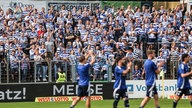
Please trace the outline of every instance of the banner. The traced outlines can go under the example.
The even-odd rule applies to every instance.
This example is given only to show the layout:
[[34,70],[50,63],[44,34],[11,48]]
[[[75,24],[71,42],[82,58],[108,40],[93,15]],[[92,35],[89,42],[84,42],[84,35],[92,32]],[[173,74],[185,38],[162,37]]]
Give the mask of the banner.
[[[168,99],[175,99],[175,98],[174,94],[170,94],[172,95],[168,95],[167,98]],[[184,95],[180,98],[183,99],[189,99],[191,97],[187,96],[184,96]]]
[[[38,83],[34,84],[1,84],[0,89],[0,102],[11,102],[30,101],[35,101],[35,99],[38,99],[44,101],[52,101],[50,100],[59,101],[68,101],[74,98],[70,98],[77,95],[78,86],[77,83],[53,83],[49,84],[41,83]],[[95,96],[97,97],[94,98],[99,99],[97,96],[102,96],[102,99],[113,99],[113,83],[101,82],[102,83],[97,82],[99,83],[91,83],[91,96]],[[128,94],[129,94],[129,98],[143,98],[145,97],[147,88],[144,80],[127,80],[126,82]],[[163,96],[168,98],[172,98],[174,93],[177,88],[176,80],[165,80],[164,83],[164,88],[163,88],[161,79],[156,81],[156,86],[158,91],[159,97]],[[189,82],[192,83],[192,81]],[[164,94],[163,92],[164,89]]]
[[54,6],[55,11],[56,10],[60,10],[63,4],[64,6],[65,4],[65,9],[68,10],[72,10],[74,6],[75,8],[76,6],[76,10],[82,9],[86,7],[88,10],[94,10],[99,6],[100,2],[98,1],[51,1],[47,3],[48,8],[51,8],[49,7]]
[[13,10],[17,7],[16,6],[22,7],[20,8],[24,9],[22,8],[32,6],[34,8],[38,9],[39,12],[42,8],[42,7],[46,8],[46,2],[47,4],[46,0],[36,1],[38,0],[1,0],[1,2],[0,7],[5,11],[10,8],[10,9],[14,9]]
[[44,7],[46,11],[52,6],[54,6],[55,11],[56,10],[60,10],[63,4],[64,6],[65,4],[65,9],[68,10],[74,9],[73,8],[75,5],[76,9],[77,10],[81,8],[83,9],[85,7],[88,9],[94,10],[100,5],[100,1],[65,1],[61,0],[55,1],[57,0],[52,1],[46,0],[11,0],[13,1],[9,0],[1,0],[1,2],[0,7],[5,11],[10,8],[14,10],[16,7],[17,6],[21,7],[22,9],[27,6],[27,7],[32,6],[32,7],[38,9],[36,10],[41,11],[42,7]]
[[[78,87],[77,83],[59,83],[43,84],[37,83],[39,84],[13,84],[1,85],[0,88],[0,102],[10,102],[29,101],[35,101],[35,98],[38,97],[47,97],[42,99],[49,101],[49,99],[63,99],[62,101],[69,99],[72,96],[76,96],[77,94]],[[104,83],[100,82],[102,83],[91,83],[91,87],[90,88],[91,92],[91,96],[102,96],[102,99],[112,99],[113,93],[113,83]],[[57,97],[60,96],[65,96],[61,98],[46,98],[49,97]],[[101,99],[98,97],[92,97],[92,99]],[[42,98],[37,98],[40,99]]]
[[[128,93],[130,98],[144,98],[146,96],[146,92],[147,88],[145,84],[145,81],[143,80],[128,80],[126,81],[127,89]],[[162,80],[156,80],[156,85],[159,97],[163,97],[161,96],[168,97],[169,95],[173,95],[177,88],[177,80],[164,80],[164,87],[163,89],[162,82],[163,84]],[[192,84],[192,81],[189,82]]]
[[[76,99],[78,97],[74,96],[70,97],[72,96],[60,96],[58,97],[37,97],[35,98],[35,102],[63,102],[72,101]],[[101,96],[91,96],[91,100],[103,100],[103,97]],[[85,101],[87,99],[85,97],[80,99],[83,100]]]

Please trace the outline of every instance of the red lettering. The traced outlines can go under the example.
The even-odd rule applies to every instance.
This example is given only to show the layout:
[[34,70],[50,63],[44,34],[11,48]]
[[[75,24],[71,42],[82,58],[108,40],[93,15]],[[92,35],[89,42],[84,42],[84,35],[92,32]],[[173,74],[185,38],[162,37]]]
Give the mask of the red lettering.
[[41,98],[37,98],[38,102],[43,102],[43,99]]
[[102,100],[101,97],[102,96],[97,96],[97,100]]
[[50,102],[50,98],[48,97],[43,99],[45,103],[46,102]]
[[65,101],[69,101],[69,98],[67,97],[63,97],[62,100]]
[[59,97],[54,97],[54,101],[56,102],[60,102],[61,100],[61,98]]
[[76,98],[77,97],[72,97],[73,102]]
[[169,95],[170,100],[171,99],[174,99],[174,95]]

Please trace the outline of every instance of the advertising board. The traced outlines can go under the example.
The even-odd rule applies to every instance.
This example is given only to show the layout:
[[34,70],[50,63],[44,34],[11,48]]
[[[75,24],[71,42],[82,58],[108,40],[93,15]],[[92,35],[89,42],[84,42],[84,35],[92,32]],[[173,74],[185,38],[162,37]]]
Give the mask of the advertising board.
[[[130,98],[141,98],[145,97],[147,88],[145,84],[145,81],[143,80],[128,80],[126,81],[128,93]],[[157,80],[156,83],[157,90],[159,95],[159,97],[163,97],[161,96],[167,97],[172,94],[174,94],[174,93],[177,88],[177,83],[176,85],[177,81],[175,80],[164,80],[164,82],[161,80]],[[191,82],[192,84],[192,81],[190,81]],[[163,86],[164,84],[164,88]]]
[[[37,83],[39,84],[12,84],[0,85],[0,102],[10,102],[29,101],[35,101],[35,98],[39,97],[38,99],[60,99],[61,98],[50,98],[48,97],[53,97],[64,96],[65,98],[62,97],[61,99],[65,99],[64,100],[68,99],[72,99],[71,96],[76,96],[77,94],[78,87],[77,83],[63,83],[41,84]],[[113,83],[91,83],[91,87],[90,88],[91,92],[91,96],[102,96],[102,99],[112,99],[113,89]],[[98,99],[98,97],[91,97],[94,99]],[[41,98],[41,97],[45,97],[46,98]]]

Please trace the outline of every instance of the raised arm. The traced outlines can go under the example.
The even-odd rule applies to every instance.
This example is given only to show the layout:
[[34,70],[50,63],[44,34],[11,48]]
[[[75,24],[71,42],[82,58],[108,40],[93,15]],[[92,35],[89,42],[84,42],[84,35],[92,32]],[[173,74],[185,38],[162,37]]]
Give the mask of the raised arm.
[[129,72],[130,72],[132,64],[132,62],[128,62],[130,63],[127,63],[127,67],[126,70],[124,70],[122,74],[125,75]]

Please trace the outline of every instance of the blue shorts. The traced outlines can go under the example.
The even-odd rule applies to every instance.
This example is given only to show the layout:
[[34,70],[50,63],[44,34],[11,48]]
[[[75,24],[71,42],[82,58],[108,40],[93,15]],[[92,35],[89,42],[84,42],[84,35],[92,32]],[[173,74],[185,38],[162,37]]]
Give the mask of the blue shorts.
[[113,94],[114,99],[118,99],[118,101],[121,97],[124,98],[128,98],[128,96],[127,89],[115,89],[113,93]]
[[159,94],[157,92],[156,85],[154,86],[147,86],[146,96],[148,97],[152,97],[156,94]]
[[77,96],[82,97],[86,96],[90,96],[90,93],[89,86],[79,86],[78,88],[78,92]]

